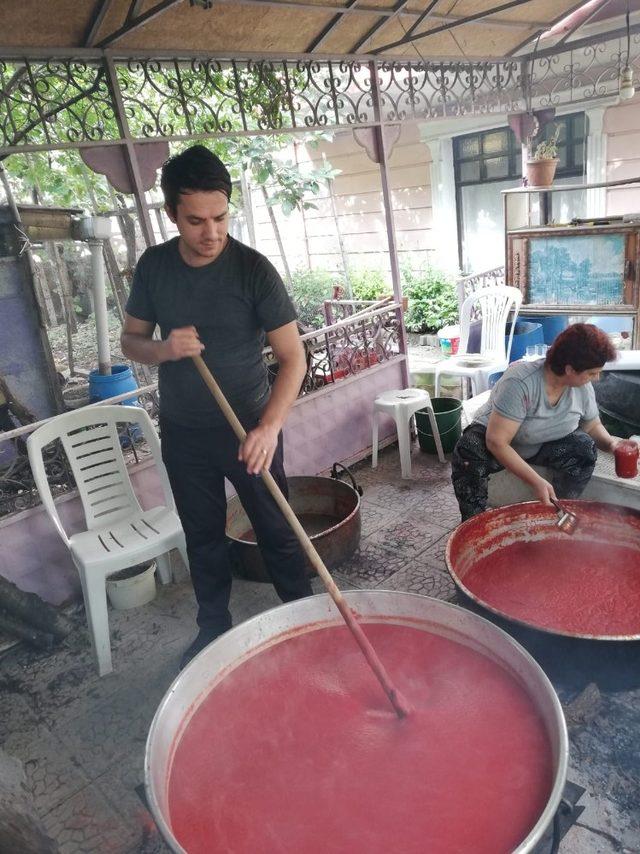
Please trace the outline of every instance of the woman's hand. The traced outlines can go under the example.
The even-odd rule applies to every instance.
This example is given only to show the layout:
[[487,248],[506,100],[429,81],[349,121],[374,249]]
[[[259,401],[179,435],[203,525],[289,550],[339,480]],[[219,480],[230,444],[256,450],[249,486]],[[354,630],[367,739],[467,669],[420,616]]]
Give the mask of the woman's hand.
[[545,506],[553,506],[551,499],[557,500],[553,485],[541,477],[539,477],[531,485],[536,498]]

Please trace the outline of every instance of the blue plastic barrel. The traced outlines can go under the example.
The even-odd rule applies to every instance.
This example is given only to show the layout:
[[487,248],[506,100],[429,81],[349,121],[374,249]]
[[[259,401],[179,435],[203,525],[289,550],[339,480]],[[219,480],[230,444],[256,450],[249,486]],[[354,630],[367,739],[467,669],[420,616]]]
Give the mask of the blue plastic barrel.
[[[114,397],[138,389],[138,385],[129,366],[120,364],[112,366],[110,375],[102,375],[96,370],[91,371],[89,377],[89,384],[90,402],[92,403]],[[131,444],[131,439],[135,442],[142,436],[140,428],[135,423],[120,435],[120,443],[123,448],[128,448]],[[132,398],[125,401],[120,405],[133,406],[140,406],[138,398]]]
[[[91,403],[104,400],[138,389],[138,385],[129,366],[121,364],[112,366],[110,375],[101,375],[97,369],[90,372],[89,379],[89,391]],[[138,398],[132,398],[122,403],[131,406],[139,406]]]
[[[544,343],[543,329],[541,324],[522,320],[517,320],[513,337],[511,353],[510,354],[510,363],[521,359],[526,353],[527,346],[542,344]],[[505,330],[505,343],[508,344],[508,336],[510,332],[511,324],[507,322]]]
[[550,346],[558,335],[568,327],[568,315],[546,315],[536,316],[526,315],[527,322],[528,321],[542,324],[544,342],[540,342]]

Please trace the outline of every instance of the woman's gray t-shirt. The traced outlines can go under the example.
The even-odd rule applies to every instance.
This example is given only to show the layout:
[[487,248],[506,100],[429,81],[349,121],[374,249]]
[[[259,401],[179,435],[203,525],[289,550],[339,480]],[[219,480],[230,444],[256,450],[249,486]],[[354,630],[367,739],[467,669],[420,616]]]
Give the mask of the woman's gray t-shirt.
[[[206,347],[202,355],[231,404],[245,424],[257,420],[269,397],[269,387],[263,353],[265,334],[296,319],[296,313],[279,273],[265,257],[251,248],[229,237],[227,245],[216,259],[202,267],[191,267],[184,262],[179,252],[177,238],[146,250],[138,262],[126,310],[130,316],[159,325],[163,340],[167,338],[172,329],[194,325]],[[159,368],[160,412],[163,417],[186,427],[215,427],[227,422],[190,358],[162,363]]]
[[555,405],[551,406],[548,401],[544,383],[544,360],[531,362],[517,362],[510,366],[493,389],[488,402],[481,407],[476,414],[473,422],[487,427],[492,411],[521,424],[511,444],[521,457],[528,459],[535,455],[543,443],[560,439],[575,431],[582,424],[598,418],[599,414],[592,383],[577,387],[567,387]]

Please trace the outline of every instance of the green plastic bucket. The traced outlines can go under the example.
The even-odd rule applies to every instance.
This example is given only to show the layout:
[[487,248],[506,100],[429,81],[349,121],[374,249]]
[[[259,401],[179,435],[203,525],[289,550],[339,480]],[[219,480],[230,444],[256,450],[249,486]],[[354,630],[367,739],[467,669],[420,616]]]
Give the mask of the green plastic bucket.
[[[462,432],[462,402],[455,398],[432,398],[431,401],[444,453],[451,453]],[[437,451],[427,409],[418,410],[415,414],[419,445],[422,451],[435,455]]]

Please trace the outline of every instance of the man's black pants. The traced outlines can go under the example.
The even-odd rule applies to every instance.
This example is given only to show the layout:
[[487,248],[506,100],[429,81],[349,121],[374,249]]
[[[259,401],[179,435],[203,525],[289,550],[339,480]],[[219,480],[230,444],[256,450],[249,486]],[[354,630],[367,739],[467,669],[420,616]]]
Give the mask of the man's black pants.
[[[237,460],[239,443],[229,426],[213,429],[190,429],[161,418],[160,427],[163,460],[167,469],[178,513],[185,533],[192,581],[198,605],[198,627],[219,635],[232,626],[229,606],[232,578],[231,567],[225,535],[227,501],[225,491],[225,477],[232,483],[253,526],[265,565],[280,599],[285,602],[312,595],[311,585],[306,575],[304,555],[298,541],[266,487],[261,477],[247,474],[245,463]],[[271,472],[286,497],[287,485],[283,464],[283,442],[281,433],[271,467]]]
[[[487,505],[489,476],[500,471],[504,468],[486,448],[486,427],[473,423],[464,432],[454,449],[452,457],[452,481],[463,521],[485,510]],[[583,431],[577,430],[561,439],[544,443],[534,457],[527,460],[528,464],[534,464],[551,468],[554,472],[552,484],[558,498],[578,499],[586,487],[594,469],[597,458],[597,451],[594,440]]]

